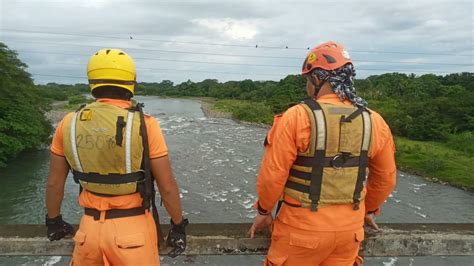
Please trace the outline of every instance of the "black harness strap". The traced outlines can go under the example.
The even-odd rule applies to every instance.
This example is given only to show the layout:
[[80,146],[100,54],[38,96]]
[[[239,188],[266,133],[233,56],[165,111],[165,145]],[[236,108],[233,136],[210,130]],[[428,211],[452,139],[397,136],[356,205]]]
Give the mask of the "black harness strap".
[[289,171],[290,176],[296,177],[300,179],[307,180],[311,180],[312,176],[312,174],[310,173],[299,171],[294,169],[290,169],[290,173]]
[[[358,210],[359,208],[361,193],[363,189],[363,184],[366,178],[366,169],[368,166],[368,150],[363,150],[362,145],[364,144],[362,143],[361,146],[358,175],[355,188],[354,191],[353,198],[354,206],[354,210]],[[364,138],[366,133],[365,130],[366,130],[365,123],[371,123],[370,121],[366,122],[364,116],[363,117],[363,134]],[[369,132],[370,138],[371,136],[371,132]],[[361,141],[364,142],[364,139]],[[370,115],[369,118],[370,120]]]
[[[322,182],[324,165],[325,152],[326,144],[326,138],[325,141],[324,149],[320,150],[316,149],[313,159],[312,165],[311,182],[309,188],[309,198],[311,201],[311,211],[316,213],[321,193]],[[321,106],[317,102],[312,99],[308,99],[303,102],[308,105],[313,112],[313,116],[317,124],[317,118],[313,111],[322,110]]]
[[[341,168],[350,167],[354,167],[359,165],[359,157],[357,156],[346,156],[346,157],[339,155],[340,156],[329,157],[325,157],[324,160],[324,166],[327,167],[336,167],[336,166]],[[297,156],[296,160],[294,161],[294,165],[302,166],[307,167],[311,167],[312,165],[313,157]]]
[[127,174],[113,174],[103,175],[96,173],[85,173],[79,172],[75,170],[72,170],[74,180],[78,183],[80,181],[95,183],[110,184],[122,184],[140,181],[144,179],[144,173],[140,171],[140,172],[131,173]]
[[286,187],[303,193],[310,193],[310,186],[309,186],[302,184],[294,182],[290,180],[289,179],[286,183]]
[[275,216],[275,218],[278,214],[280,210],[283,205],[284,204],[285,204],[291,207],[298,208],[302,207],[302,205],[295,204],[291,203],[288,202],[283,199],[279,200],[276,211]]
[[116,135],[115,137],[116,145],[121,146],[122,146],[123,138],[123,129],[126,125],[125,121],[123,116],[119,116],[117,117],[116,128]]
[[[142,215],[145,214],[145,210],[143,208],[139,207],[140,208],[122,209],[113,209],[105,211],[105,219],[110,219],[126,217]],[[90,208],[85,208],[84,210],[84,214],[89,216],[93,216],[94,220],[99,220],[101,212],[98,210]]]
[[79,106],[78,109],[75,110],[75,112],[78,112],[83,109],[86,105],[87,104],[83,104]]
[[145,172],[145,188],[143,200],[143,207],[147,210],[150,206],[151,202],[152,212],[158,235],[158,245],[160,246],[165,244],[164,234],[161,229],[159,215],[155,202],[155,198],[154,179],[152,175],[151,170],[149,154],[149,149],[148,136],[145,121],[143,109],[143,104],[139,103],[136,106],[140,114],[140,131],[142,136],[143,152],[143,156],[142,165]]
[[359,168],[358,173],[358,175],[354,192],[353,198],[354,206],[354,210],[358,210],[359,209],[360,199],[361,193],[363,189],[363,184],[365,180],[366,176],[366,169],[368,165],[368,151],[361,151]]
[[362,114],[363,111],[365,111],[365,108],[361,107],[359,107],[359,108],[348,116],[346,117],[342,116],[341,118],[341,122],[347,123],[350,122],[358,116]]

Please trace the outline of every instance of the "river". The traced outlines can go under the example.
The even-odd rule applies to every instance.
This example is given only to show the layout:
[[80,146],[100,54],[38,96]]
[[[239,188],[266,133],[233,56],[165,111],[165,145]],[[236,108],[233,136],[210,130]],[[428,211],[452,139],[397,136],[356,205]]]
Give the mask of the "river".
[[[256,199],[255,182],[263,150],[262,145],[267,129],[257,126],[239,123],[228,119],[218,118],[208,118],[203,115],[198,101],[184,99],[166,99],[155,97],[136,97],[137,101],[145,103],[145,111],[158,119],[166,139],[175,175],[178,180],[183,207],[191,223],[250,222],[255,215],[252,205]],[[409,223],[465,223],[474,221],[474,193],[443,185],[429,182],[419,177],[399,172],[397,186],[384,206],[382,215],[376,220],[380,222]],[[49,151],[45,149],[37,152],[23,154],[0,171],[0,223],[21,223],[44,224],[44,193],[49,161]],[[389,258],[367,258],[366,265],[472,265],[473,257],[417,257]],[[263,256],[192,256],[175,259],[163,258],[162,265],[201,264],[220,265],[261,265]],[[62,212],[66,221],[77,224],[82,212],[76,203],[78,188],[72,178],[68,178]],[[69,257],[0,257],[0,265],[67,265]],[[162,221],[168,222],[169,218],[161,207]]]

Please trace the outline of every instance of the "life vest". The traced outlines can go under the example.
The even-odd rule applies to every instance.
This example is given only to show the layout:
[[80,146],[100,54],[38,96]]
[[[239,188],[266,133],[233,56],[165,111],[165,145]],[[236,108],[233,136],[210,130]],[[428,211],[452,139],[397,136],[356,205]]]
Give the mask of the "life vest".
[[140,131],[141,121],[140,113],[137,108],[124,109],[113,105],[96,102],[88,105],[75,112],[70,120],[65,123],[63,142],[65,156],[72,170],[75,181],[79,183],[83,189],[101,195],[124,195],[138,192],[139,184],[143,183],[145,176],[142,164],[144,148]]
[[354,210],[359,209],[359,203],[365,196],[363,189],[368,163],[368,153],[371,141],[371,120],[369,111],[364,108],[358,108],[351,106],[319,103],[313,100],[307,100],[301,104],[307,112],[310,121],[311,137],[310,142],[306,151],[298,153],[295,161],[291,168],[287,182],[283,193],[300,202],[300,205],[286,203],[293,206],[309,208],[314,212],[319,207],[338,204],[345,204],[354,203]]

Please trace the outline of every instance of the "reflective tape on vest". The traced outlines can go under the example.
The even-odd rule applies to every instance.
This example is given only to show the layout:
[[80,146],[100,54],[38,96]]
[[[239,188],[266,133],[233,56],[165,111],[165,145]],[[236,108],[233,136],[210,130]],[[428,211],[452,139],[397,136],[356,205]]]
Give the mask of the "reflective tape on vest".
[[77,150],[76,139],[76,124],[78,113],[79,112],[75,112],[70,123],[70,137],[71,145],[73,156],[77,169],[82,172],[82,167],[80,162],[79,157]]
[[125,160],[126,166],[125,165],[126,173],[130,173],[132,172],[131,161],[131,139],[133,122],[134,112],[128,112],[126,128],[125,141],[125,156],[126,156]]
[[315,110],[314,112],[316,120],[316,122],[317,128],[316,126],[317,133],[316,142],[317,140],[316,146],[316,150],[324,150],[325,148],[326,132],[324,115],[322,110]]
[[365,110],[362,114],[364,123],[364,131],[362,149],[360,150],[364,151],[368,151],[371,139],[371,128],[372,128],[370,116],[368,112],[366,111]]

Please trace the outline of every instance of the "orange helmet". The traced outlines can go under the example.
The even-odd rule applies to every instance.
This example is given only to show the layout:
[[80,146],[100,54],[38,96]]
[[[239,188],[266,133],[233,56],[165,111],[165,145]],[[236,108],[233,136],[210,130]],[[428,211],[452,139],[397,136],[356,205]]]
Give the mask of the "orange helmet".
[[307,56],[304,62],[302,69],[302,75],[305,75],[317,68],[320,68],[326,70],[334,70],[339,68],[347,64],[352,62],[348,52],[344,48],[341,44],[334,42],[330,41],[317,46],[313,48]]

